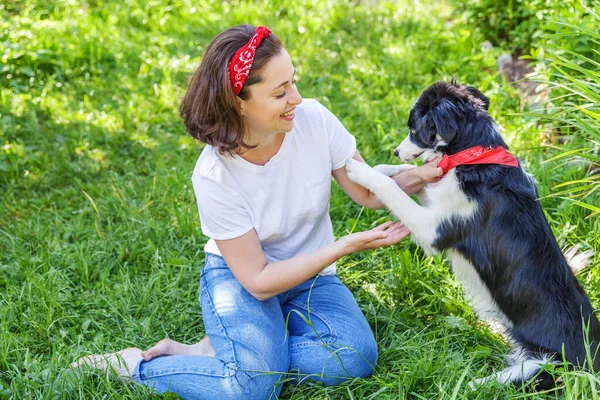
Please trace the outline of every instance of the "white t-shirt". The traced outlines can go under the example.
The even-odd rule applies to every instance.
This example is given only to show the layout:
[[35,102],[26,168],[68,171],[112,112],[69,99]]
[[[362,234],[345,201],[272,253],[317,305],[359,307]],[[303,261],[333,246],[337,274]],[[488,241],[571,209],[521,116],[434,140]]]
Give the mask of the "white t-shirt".
[[[272,262],[284,260],[311,252],[335,241],[329,211],[331,181],[331,171],[345,166],[346,161],[353,156],[356,150],[355,139],[331,112],[314,99],[305,99],[296,107],[294,128],[286,134],[278,153],[263,166],[252,164],[238,156],[221,156],[210,144],[204,148],[197,162],[193,173],[192,180],[199,210],[202,232],[210,238],[205,247],[206,252],[221,255],[215,241],[236,238],[255,228],[267,261]],[[335,275],[335,262],[322,271],[321,275]]]

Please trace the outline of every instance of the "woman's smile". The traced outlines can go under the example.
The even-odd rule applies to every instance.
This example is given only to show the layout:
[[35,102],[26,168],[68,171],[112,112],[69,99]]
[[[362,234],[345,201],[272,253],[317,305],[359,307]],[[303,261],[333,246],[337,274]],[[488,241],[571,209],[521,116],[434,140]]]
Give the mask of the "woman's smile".
[[295,108],[285,113],[280,115],[280,117],[284,119],[284,120],[291,121],[293,120],[295,114],[294,112]]

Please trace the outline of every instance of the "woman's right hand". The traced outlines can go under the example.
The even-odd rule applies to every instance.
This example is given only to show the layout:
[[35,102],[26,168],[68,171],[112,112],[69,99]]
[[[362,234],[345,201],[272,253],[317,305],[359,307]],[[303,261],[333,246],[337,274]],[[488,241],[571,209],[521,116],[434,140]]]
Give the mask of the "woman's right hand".
[[354,233],[340,238],[339,241],[344,246],[346,255],[356,252],[374,249],[395,244],[399,242],[411,233],[410,231],[398,222],[388,221],[368,231]]
[[421,179],[424,184],[434,183],[438,181],[442,178],[443,174],[442,168],[439,168],[438,165],[441,159],[442,158],[437,157],[430,160],[425,164],[412,169],[411,172],[416,176]]

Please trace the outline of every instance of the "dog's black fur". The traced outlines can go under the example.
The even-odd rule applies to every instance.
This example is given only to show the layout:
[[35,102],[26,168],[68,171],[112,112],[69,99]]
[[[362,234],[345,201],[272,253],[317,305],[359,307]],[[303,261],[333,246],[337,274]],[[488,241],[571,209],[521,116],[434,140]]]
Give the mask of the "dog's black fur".
[[[462,189],[468,198],[478,204],[478,212],[468,221],[460,219],[447,220],[439,226],[434,247],[440,251],[453,248],[472,264],[498,306],[512,324],[506,334],[530,356],[549,355],[553,360],[561,361],[563,357],[574,365],[587,366],[587,352],[591,350],[593,370],[600,371],[600,355],[597,350],[600,340],[600,327],[589,299],[571,270],[552,232],[543,212],[533,180],[523,169],[500,165],[461,165],[456,167],[456,176]],[[422,147],[450,155],[474,146],[495,147],[500,146],[507,147],[499,132],[496,124],[488,113],[489,99],[475,88],[446,82],[437,82],[424,91],[411,110],[409,120],[410,140]],[[553,386],[552,380],[542,374],[537,389]],[[436,134],[444,141],[436,144]]]

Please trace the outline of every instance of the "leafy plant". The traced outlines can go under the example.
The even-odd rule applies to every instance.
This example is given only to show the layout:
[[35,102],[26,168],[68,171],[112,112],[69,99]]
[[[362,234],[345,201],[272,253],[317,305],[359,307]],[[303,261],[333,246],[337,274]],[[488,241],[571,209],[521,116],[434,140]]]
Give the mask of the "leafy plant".
[[516,54],[528,54],[533,43],[538,39],[540,35],[552,29],[551,20],[563,20],[567,18],[574,22],[585,13],[578,0],[509,0],[505,1],[487,0],[476,0],[470,1],[454,0],[457,5],[456,12],[464,23],[469,25],[495,46]]
[[[564,146],[556,147],[561,152],[547,162],[561,161],[568,163],[578,163],[586,170],[585,176],[557,184],[553,196],[563,196],[568,195],[572,202],[591,211],[590,216],[599,215],[598,199],[600,195],[600,42],[600,17],[593,9],[585,7],[588,15],[585,19],[572,23],[559,23],[561,34],[548,36],[544,49],[548,67],[545,78],[537,80],[551,89],[553,96],[546,106],[547,113],[540,115],[541,122],[549,123],[557,129],[560,135],[570,138]],[[584,52],[572,50],[574,41],[588,43]]]

